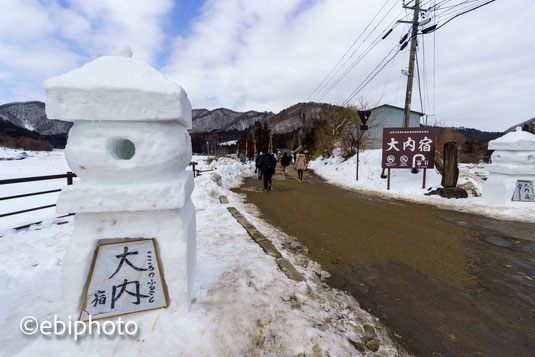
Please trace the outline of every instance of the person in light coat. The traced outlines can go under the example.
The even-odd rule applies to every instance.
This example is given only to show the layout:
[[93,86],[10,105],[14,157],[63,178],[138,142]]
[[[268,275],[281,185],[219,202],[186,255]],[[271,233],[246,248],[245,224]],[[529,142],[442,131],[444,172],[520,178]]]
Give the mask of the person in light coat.
[[305,155],[302,150],[301,150],[297,156],[295,162],[295,168],[298,172],[298,176],[301,181],[303,180],[303,174],[307,167],[307,163]]

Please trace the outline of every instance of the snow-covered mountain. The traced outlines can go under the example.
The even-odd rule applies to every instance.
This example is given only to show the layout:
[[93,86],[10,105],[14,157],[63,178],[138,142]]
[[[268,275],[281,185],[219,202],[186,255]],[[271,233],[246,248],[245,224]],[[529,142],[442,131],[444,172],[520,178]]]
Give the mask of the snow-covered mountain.
[[[38,101],[29,101],[27,102],[16,102],[0,105],[0,118],[22,128],[35,131],[42,135],[47,135],[66,134],[72,126],[72,122],[48,119],[45,112],[45,103]],[[219,108],[214,110],[200,109],[193,109],[193,120],[191,133],[219,131],[227,131],[231,130],[242,131],[249,128],[259,121],[268,119],[274,115],[272,112],[257,112],[252,110],[245,112],[239,112],[224,108]]]
[[274,115],[272,112],[263,112],[263,113],[255,111],[239,112],[224,108],[219,108],[214,110],[200,109],[194,109],[192,115],[192,128],[191,133],[220,131],[219,132],[232,130],[243,131],[253,126],[256,122],[266,120],[270,118]]
[[45,112],[45,103],[38,101],[29,101],[27,102],[16,102],[0,105],[0,119],[3,119],[19,127],[33,131],[35,131],[42,135],[55,135],[68,133],[73,124],[72,122],[48,119]]
[[522,128],[527,125],[528,127],[531,126],[535,126],[535,117],[534,117],[518,124],[512,126],[505,131],[505,133],[513,132],[517,129],[515,128],[519,126]]
[[268,120],[268,125],[271,129],[273,133],[278,134],[288,133],[301,128],[312,127],[314,116],[320,111],[323,104],[319,103],[310,102],[308,103],[299,103],[285,109],[280,112]]
[[[193,134],[202,133],[209,133],[240,132],[251,128],[258,122],[266,121],[274,133],[287,133],[302,127],[312,126],[312,116],[321,109],[321,103],[298,103],[275,114],[271,112],[260,112],[252,110],[245,112],[240,112],[224,108],[220,108],[212,110],[204,109],[192,109],[192,128],[189,132]],[[48,119],[45,112],[45,103],[37,101],[29,101],[27,102],[16,102],[0,105],[0,118],[22,128],[35,131],[42,135],[66,135],[72,126],[72,122]]]

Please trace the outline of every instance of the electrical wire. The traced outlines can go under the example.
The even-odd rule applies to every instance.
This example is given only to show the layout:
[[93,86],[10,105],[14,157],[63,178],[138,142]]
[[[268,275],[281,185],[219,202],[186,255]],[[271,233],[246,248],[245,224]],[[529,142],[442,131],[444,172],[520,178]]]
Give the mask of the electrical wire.
[[351,50],[356,43],[362,36],[371,25],[380,13],[386,6],[390,0],[387,0],[381,8],[364,29],[357,37],[355,40],[344,54],[330,71],[327,75],[314,90],[309,96],[307,100],[308,101],[316,92],[339,64]]
[[[346,68],[342,74],[335,79],[333,83],[327,85],[327,86],[319,95],[318,101],[320,101],[353,70],[366,56],[381,41],[382,35],[386,30],[381,32],[369,46],[365,49],[363,53],[359,56]],[[374,32],[378,27],[390,13],[396,5],[395,3],[381,19],[368,35],[361,43],[352,53],[348,59],[344,63],[335,73],[335,75],[344,67],[365,42]],[[396,23],[396,21],[393,21],[387,28],[388,31],[389,27]]]
[[435,31],[438,30],[454,19],[462,15],[470,12],[480,8],[493,2],[497,0],[488,0],[488,1],[480,5],[473,8],[469,9],[457,14],[439,26],[437,27]]
[[[348,97],[343,101],[342,106],[346,105],[354,99],[388,64],[399,54],[399,45],[396,45],[379,63],[370,73]],[[390,54],[395,51],[394,55],[387,59]]]
[[418,52],[416,52],[416,66],[417,72],[418,88],[420,103],[421,112],[424,113],[425,113],[423,104],[422,95],[421,85],[420,76],[420,71],[418,57]]

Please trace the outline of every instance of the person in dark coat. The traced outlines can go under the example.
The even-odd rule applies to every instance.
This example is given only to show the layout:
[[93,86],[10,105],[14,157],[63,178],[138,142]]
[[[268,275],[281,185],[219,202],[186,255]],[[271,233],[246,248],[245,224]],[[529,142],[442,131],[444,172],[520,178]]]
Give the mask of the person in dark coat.
[[264,190],[266,191],[271,190],[272,184],[272,176],[275,172],[275,168],[277,162],[274,156],[270,152],[265,151],[263,155],[259,157],[259,167],[262,173],[264,180]]
[[289,155],[285,152],[282,157],[280,161],[281,165],[281,169],[284,174],[285,176],[286,174],[286,167],[290,165],[291,161],[291,159]]
[[260,158],[262,157],[263,153],[264,152],[260,151],[259,154],[256,159],[255,164],[256,169],[255,171],[258,175],[258,180],[261,180],[262,178],[262,170],[260,168]]

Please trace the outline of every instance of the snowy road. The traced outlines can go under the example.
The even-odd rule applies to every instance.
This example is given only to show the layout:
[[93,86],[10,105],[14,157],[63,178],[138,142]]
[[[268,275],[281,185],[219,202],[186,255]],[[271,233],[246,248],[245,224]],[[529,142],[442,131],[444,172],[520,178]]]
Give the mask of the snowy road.
[[304,183],[297,182],[295,173],[291,170],[287,180],[278,174],[274,177],[273,192],[262,192],[260,181],[248,179],[237,192],[245,194],[249,202],[257,206],[264,219],[302,242],[309,248],[311,257],[332,274],[329,283],[354,295],[362,307],[379,317],[393,330],[393,334],[412,354],[429,356],[434,352],[449,356],[466,355],[502,355],[529,356],[535,349],[535,330],[533,326],[535,315],[535,225],[529,223],[509,222],[407,202],[350,192],[325,183],[307,171]]

